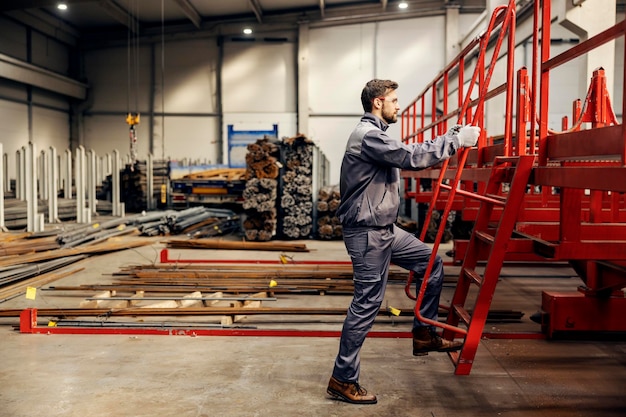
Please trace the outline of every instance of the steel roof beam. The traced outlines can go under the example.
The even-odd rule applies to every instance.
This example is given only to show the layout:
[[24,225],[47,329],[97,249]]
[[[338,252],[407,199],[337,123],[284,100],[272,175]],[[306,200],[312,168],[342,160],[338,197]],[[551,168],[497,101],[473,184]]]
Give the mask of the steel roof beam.
[[0,53],[0,78],[5,78],[25,84],[37,87],[60,94],[82,100],[86,98],[88,86],[72,79],[42,68],[6,55]]
[[202,19],[200,15],[192,4],[191,4],[189,0],[174,0],[178,5],[189,20],[193,23],[195,27],[200,28],[201,26]]
[[138,21],[125,9],[120,6],[112,0],[100,0],[98,2],[99,6],[103,8],[107,13],[117,21],[122,24],[129,28],[133,33],[138,33],[140,30],[140,26]]
[[248,2],[252,9],[259,23],[263,23],[262,20],[262,10],[260,5],[257,0],[248,0]]

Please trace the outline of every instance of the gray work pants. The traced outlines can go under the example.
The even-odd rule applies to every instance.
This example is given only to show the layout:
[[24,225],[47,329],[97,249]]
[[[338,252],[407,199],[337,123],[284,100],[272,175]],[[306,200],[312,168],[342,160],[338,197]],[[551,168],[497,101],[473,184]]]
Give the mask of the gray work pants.
[[[343,234],[344,242],[352,261],[354,274],[354,295],[345,319],[340,340],[339,352],[336,359],[332,375],[337,379],[344,382],[358,382],[360,369],[360,350],[366,336],[371,328],[383,301],[387,281],[390,262],[406,269],[414,271],[417,285],[421,285],[421,278],[425,271],[432,252],[431,248],[422,242],[415,236],[393,225],[386,228],[368,229],[344,229]],[[442,259],[437,255],[420,310],[422,316],[437,321],[439,301],[444,277]],[[414,327],[427,325],[414,319]]]

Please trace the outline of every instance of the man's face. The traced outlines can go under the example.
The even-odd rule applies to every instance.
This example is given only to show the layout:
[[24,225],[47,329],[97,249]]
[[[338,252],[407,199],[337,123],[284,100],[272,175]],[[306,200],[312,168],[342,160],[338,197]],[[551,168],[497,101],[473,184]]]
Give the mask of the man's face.
[[381,111],[383,120],[388,124],[391,124],[397,122],[397,115],[399,111],[399,107],[397,95],[395,90],[391,90],[384,98]]

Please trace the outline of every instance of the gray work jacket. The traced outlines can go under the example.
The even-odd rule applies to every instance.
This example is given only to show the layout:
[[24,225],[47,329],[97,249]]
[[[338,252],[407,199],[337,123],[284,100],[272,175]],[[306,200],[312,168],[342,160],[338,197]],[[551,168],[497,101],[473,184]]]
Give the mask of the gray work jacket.
[[382,227],[391,225],[396,221],[399,208],[400,169],[417,170],[428,168],[454,155],[460,146],[456,133],[449,132],[432,140],[428,140],[423,143],[405,144],[398,140],[390,138],[385,132],[389,125],[371,113],[365,113],[349,137],[342,163],[340,185],[341,203],[336,213],[344,228],[367,227]]

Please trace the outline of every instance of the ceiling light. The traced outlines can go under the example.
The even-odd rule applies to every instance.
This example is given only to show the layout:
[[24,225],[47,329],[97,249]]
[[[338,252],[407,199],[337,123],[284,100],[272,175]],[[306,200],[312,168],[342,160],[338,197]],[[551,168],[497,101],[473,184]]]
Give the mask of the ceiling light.
[[253,32],[251,28],[244,28],[243,31],[244,34],[249,35],[253,33],[251,32]]
[[398,8],[403,9],[409,8],[408,7],[408,3],[403,1],[398,4]]
[[62,10],[67,10],[68,7],[67,4],[63,3],[59,3],[57,6],[57,9]]

